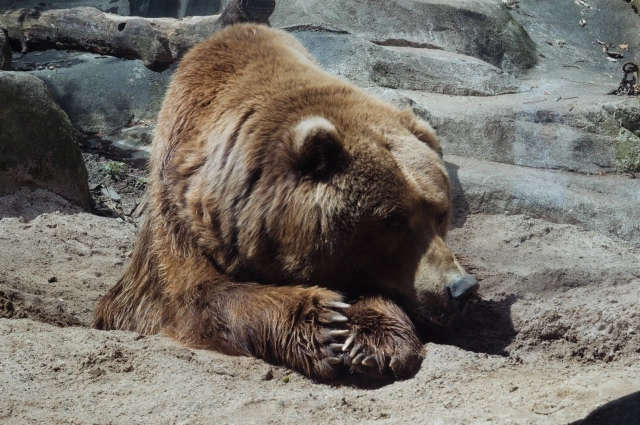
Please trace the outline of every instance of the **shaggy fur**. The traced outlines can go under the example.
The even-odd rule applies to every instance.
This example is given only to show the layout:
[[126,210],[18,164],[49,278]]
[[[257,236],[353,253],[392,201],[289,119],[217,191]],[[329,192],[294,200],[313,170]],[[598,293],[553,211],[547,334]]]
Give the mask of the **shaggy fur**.
[[459,312],[445,288],[453,279],[466,275],[444,242],[449,224],[451,205],[449,181],[441,157],[440,144],[428,124],[371,97],[346,82],[321,70],[297,41],[286,33],[258,25],[234,25],[190,50],[176,71],[159,116],[150,167],[148,216],[136,243],[131,263],[121,280],[105,295],[96,308],[94,325],[101,329],[124,329],[150,335],[161,331],[192,347],[206,348],[230,354],[254,356],[322,380],[332,380],[342,365],[365,375],[407,377],[416,371],[424,356],[411,319],[445,325]]

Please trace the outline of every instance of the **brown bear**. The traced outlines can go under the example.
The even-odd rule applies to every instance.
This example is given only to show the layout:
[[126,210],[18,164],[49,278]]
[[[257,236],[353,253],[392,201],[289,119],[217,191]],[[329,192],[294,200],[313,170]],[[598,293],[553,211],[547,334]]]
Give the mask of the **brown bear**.
[[175,73],[159,116],[150,165],[148,216],[136,243],[131,262],[121,280],[103,297],[96,308],[94,325],[101,330],[121,329],[147,334],[163,332],[191,347],[211,349],[230,354],[258,357],[274,364],[287,366],[317,380],[333,380],[340,369],[377,377],[407,377],[417,371],[423,358],[423,347],[415,332],[413,321],[446,326],[476,294],[477,282],[464,271],[444,242],[451,215],[450,186],[437,137],[429,124],[374,98],[345,81],[322,70],[295,38],[281,31],[248,23],[228,28],[193,48],[184,58]]

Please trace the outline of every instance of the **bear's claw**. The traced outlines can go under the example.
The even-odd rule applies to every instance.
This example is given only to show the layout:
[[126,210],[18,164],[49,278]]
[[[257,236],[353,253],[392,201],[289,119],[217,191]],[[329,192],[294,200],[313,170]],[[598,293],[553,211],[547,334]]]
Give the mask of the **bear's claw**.
[[[349,318],[336,311],[332,310],[327,310],[319,315],[319,320],[324,323],[343,323],[348,322]],[[334,308],[344,310],[350,308],[350,304],[345,303],[337,301],[326,301],[321,304],[323,308],[330,309]]]
[[[362,345],[358,343],[357,342],[351,351],[350,350],[349,357],[354,358],[358,353],[362,347]],[[355,335],[351,335],[354,336],[355,338]]]
[[345,323],[349,320],[347,317],[335,311],[331,310],[325,310],[320,312],[317,317],[320,322],[325,324],[336,323]]
[[330,357],[326,358],[327,363],[331,365],[336,365],[342,363],[342,359],[337,357]]
[[399,357],[394,356],[391,360],[389,364],[389,366],[392,370],[396,370],[398,367],[400,362],[398,358]]
[[378,363],[375,355],[371,355],[362,360],[361,365],[370,367],[377,366],[378,366]]
[[360,353],[355,357],[354,357],[351,363],[355,365],[357,365],[361,363],[365,358],[366,357],[364,353]]
[[335,313],[330,317],[330,321],[332,322],[343,323],[348,321],[348,319],[347,317],[340,314]]
[[331,308],[346,309],[350,308],[352,306],[349,304],[337,301],[330,301],[325,303],[324,302],[324,306]]
[[355,334],[351,334],[345,341],[342,347],[342,351],[345,352],[347,351],[353,342],[355,338]]

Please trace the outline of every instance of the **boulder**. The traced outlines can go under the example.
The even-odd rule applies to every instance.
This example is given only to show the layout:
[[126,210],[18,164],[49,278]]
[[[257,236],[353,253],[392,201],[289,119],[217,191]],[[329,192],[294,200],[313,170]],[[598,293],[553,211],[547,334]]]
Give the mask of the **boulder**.
[[8,38],[6,29],[0,26],[0,71],[10,71],[12,68],[12,53]]
[[138,124],[116,129],[108,133],[102,135],[102,139],[111,142],[114,147],[126,152],[132,160],[141,159],[148,160],[150,156],[152,141],[155,135],[155,121],[150,120],[137,123]]
[[[155,119],[175,65],[161,73],[150,71],[139,61],[100,56],[95,54],[50,50],[45,52],[32,52],[14,60],[14,67],[19,70],[25,70],[43,80],[52,92],[57,102],[68,115],[75,127],[86,133],[105,133],[135,122]],[[527,88],[510,75],[491,65],[471,57],[433,50],[416,54],[412,51],[395,50],[379,46],[355,36],[313,31],[293,31],[323,67],[364,87],[378,87],[416,89],[452,94],[489,95],[518,92]]]
[[218,14],[220,13],[225,2],[224,0],[211,0],[207,1],[199,0],[156,0],[152,1],[146,0],[129,0],[131,10],[130,13],[133,16],[152,17],[166,17],[181,18],[187,16],[202,16]]
[[[78,7],[93,7],[105,12],[126,16],[161,17],[181,18],[187,16],[201,16],[219,14],[226,2],[222,0],[141,0],[51,0],[46,2],[46,9],[62,9]],[[11,9],[31,8],[39,2],[31,0],[22,0],[4,1],[0,0],[0,10]],[[2,3],[10,3],[7,7]]]
[[410,98],[428,111],[431,122],[441,139],[445,153],[491,161],[530,167],[562,170],[596,174],[620,171],[634,171],[632,165],[636,162],[640,168],[640,114],[637,99],[627,96],[605,96],[606,86],[589,85],[584,87],[558,87],[552,92],[538,88],[526,93],[492,97],[457,97],[399,90],[399,93]]
[[378,86],[395,89],[418,90],[455,95],[486,96],[518,92],[529,89],[512,76],[498,68],[475,58],[438,49],[390,48],[379,46],[358,36],[322,30],[297,29],[290,30],[302,43],[323,68],[335,74],[342,76],[363,87]]
[[367,87],[365,91],[383,101],[391,104],[401,109],[411,109],[414,114],[426,121],[430,121],[431,115],[428,110],[427,110],[409,97],[399,93],[395,90],[387,88],[375,87]]
[[444,158],[452,182],[454,214],[459,217],[472,213],[501,214],[522,214],[556,223],[573,224],[603,234],[614,236],[640,246],[640,194],[638,180],[619,175],[591,176],[565,172],[536,169],[450,155],[445,154]]
[[518,74],[536,64],[536,46],[523,28],[511,15],[509,11],[501,2],[468,0],[391,0],[387,1],[299,0],[277,0],[275,13],[269,18],[272,25],[279,28],[296,27],[323,27],[361,36],[378,44],[392,46],[409,46],[427,48],[438,48],[453,52],[473,56],[512,73]]
[[49,50],[45,52],[31,52],[14,61],[14,68],[21,70],[25,70],[43,80],[51,91],[56,101],[67,114],[75,127],[86,133],[107,132],[141,120],[155,119],[161,105],[174,66],[161,73],[151,71],[145,67],[141,61],[101,56],[95,54]]
[[85,209],[89,209],[92,204],[87,181],[87,173],[80,150],[75,138],[75,131],[68,117],[55,102],[51,93],[40,79],[26,73],[10,72],[0,72],[0,104],[2,108],[0,115],[0,196],[10,194],[23,187],[47,189],[77,204]]
[[[583,82],[596,81],[601,78],[608,79],[615,90],[622,77],[621,68],[626,61],[640,62],[640,17],[634,13],[628,1],[590,0],[581,3],[576,1],[561,1],[555,2],[526,0],[519,3],[519,13],[514,15],[521,23],[537,44],[541,57],[534,73],[527,77],[544,79],[564,77]],[[603,46],[599,42],[607,44],[611,52],[616,52],[623,56],[614,61],[603,50]],[[565,43],[560,48],[552,40],[561,40]],[[586,25],[581,27],[578,23],[581,19],[585,19]]]

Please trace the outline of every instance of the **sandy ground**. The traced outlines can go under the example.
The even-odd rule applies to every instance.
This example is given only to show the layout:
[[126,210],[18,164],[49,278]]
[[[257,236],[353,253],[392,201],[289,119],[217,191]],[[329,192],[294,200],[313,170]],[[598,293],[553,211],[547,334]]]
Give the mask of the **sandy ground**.
[[456,218],[448,242],[481,283],[484,300],[475,303],[448,334],[426,335],[428,353],[419,373],[409,380],[375,386],[348,377],[337,385],[317,384],[302,376],[252,358],[241,358],[185,348],[162,336],[145,337],[128,332],[104,332],[87,328],[95,302],[121,275],[142,218],[104,217],[83,213],[56,196],[42,191],[25,191],[0,199],[0,411],[0,423],[103,424],[311,423],[558,424],[579,420],[606,403],[636,392],[619,410],[640,416],[640,249],[575,226],[555,224],[528,217],[472,215]]

